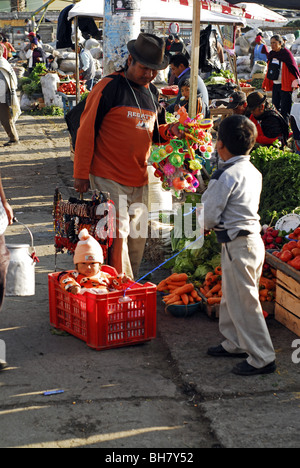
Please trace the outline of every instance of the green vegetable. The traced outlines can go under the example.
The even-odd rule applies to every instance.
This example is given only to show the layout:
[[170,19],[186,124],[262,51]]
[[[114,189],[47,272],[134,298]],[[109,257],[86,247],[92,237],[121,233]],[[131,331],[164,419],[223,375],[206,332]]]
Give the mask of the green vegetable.
[[259,211],[261,218],[261,223],[266,224],[275,223],[281,217],[285,215],[299,210],[300,191],[300,155],[291,152],[285,149],[284,151],[276,147],[260,147],[251,153],[251,161],[263,175],[263,183]]
[[223,77],[219,76],[214,76],[216,77],[211,76],[210,78],[204,81],[205,85],[219,85],[219,84],[223,85],[227,83],[227,79]]
[[64,112],[62,108],[53,105],[51,106],[46,106],[40,109],[35,109],[30,111],[31,114],[33,115],[56,116],[63,116],[64,114]]
[[280,148],[280,144],[277,139],[271,146],[260,146],[251,152],[251,161],[257,169],[261,172],[263,176],[267,173],[270,166],[270,161],[274,160],[280,157],[283,153]]
[[205,265],[199,265],[196,270],[193,276],[196,280],[198,280],[202,281],[205,277],[207,273],[211,270],[209,266],[204,264]]
[[254,78],[251,82],[251,86],[257,89],[262,89],[262,84],[264,80],[265,79]]
[[46,73],[47,70],[45,64],[37,64],[34,68],[32,72],[30,74],[28,78],[23,78],[21,82],[20,83],[20,87],[23,92],[28,96],[30,96],[33,94],[42,94],[42,90],[40,82],[40,76]]

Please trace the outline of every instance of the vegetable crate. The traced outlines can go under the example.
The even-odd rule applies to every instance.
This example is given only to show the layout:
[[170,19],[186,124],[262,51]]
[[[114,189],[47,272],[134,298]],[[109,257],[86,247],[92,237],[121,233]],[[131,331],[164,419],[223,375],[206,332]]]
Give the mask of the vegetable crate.
[[59,273],[48,274],[50,324],[56,328],[63,330],[80,339],[93,349],[101,350],[143,343],[156,337],[156,286],[149,282],[143,285],[133,284],[131,289],[126,292],[126,297],[130,297],[130,301],[122,301],[124,291],[115,291],[100,295],[89,293],[82,295],[73,295],[65,291],[59,286],[58,279]]
[[277,272],[276,295],[275,312],[275,319],[298,336],[300,336],[300,282],[278,269]]

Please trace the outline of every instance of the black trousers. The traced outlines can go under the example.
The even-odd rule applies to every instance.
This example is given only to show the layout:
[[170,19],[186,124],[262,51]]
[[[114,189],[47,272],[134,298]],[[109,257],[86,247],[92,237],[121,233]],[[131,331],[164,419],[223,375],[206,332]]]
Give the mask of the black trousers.
[[7,270],[8,268],[10,255],[5,243],[5,239],[4,235],[1,235],[0,238],[0,311],[2,306],[5,293],[6,279]]
[[292,104],[292,92],[282,91],[281,89],[281,85],[277,84],[273,86],[272,98],[272,102],[273,104],[281,114],[286,121],[288,121],[291,110]]

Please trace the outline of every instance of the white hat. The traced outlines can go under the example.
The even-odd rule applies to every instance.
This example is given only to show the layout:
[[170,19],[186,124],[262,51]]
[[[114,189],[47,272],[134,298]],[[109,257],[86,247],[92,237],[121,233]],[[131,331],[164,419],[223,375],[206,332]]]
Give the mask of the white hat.
[[80,263],[91,262],[98,262],[103,264],[104,260],[102,248],[100,244],[88,233],[87,229],[83,228],[80,232],[78,236],[79,240],[75,249],[74,256],[74,264]]

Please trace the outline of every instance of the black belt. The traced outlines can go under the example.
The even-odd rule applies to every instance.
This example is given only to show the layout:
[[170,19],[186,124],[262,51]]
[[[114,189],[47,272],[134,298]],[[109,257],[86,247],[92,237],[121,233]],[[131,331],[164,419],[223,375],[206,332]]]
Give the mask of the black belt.
[[246,230],[240,230],[237,235],[237,237],[242,237],[247,236],[251,234],[252,233]]
[[[217,239],[219,243],[226,243],[231,241],[230,237],[228,235],[227,230],[222,230],[220,231],[216,230]],[[240,230],[237,235],[236,237],[243,237],[247,236],[251,234],[252,233],[247,230]]]

